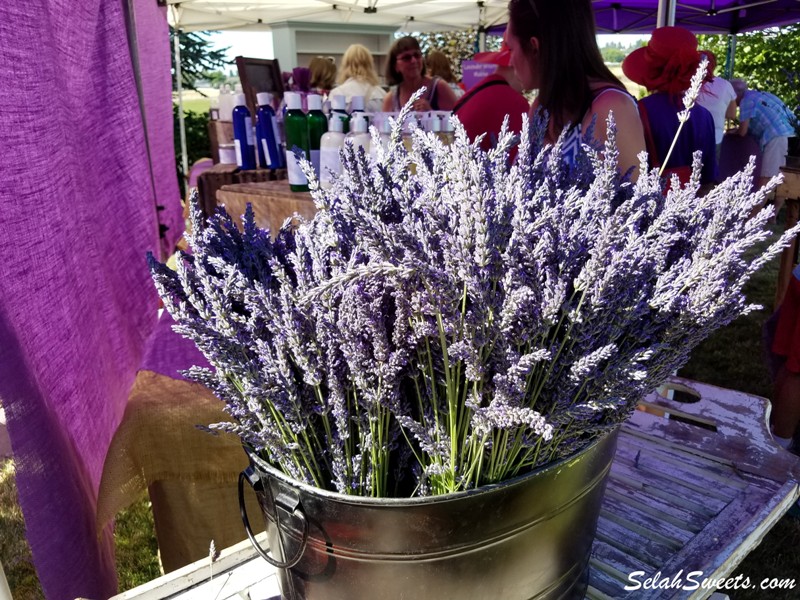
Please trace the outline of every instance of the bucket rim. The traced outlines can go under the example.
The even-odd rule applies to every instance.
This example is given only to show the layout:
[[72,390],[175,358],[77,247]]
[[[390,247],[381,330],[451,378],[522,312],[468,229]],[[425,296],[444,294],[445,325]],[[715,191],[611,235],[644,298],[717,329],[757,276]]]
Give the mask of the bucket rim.
[[[528,480],[539,475],[566,467],[571,463],[582,459],[601,445],[611,444],[612,461],[617,436],[621,426],[619,425],[613,429],[599,436],[573,454],[554,462],[543,465],[531,471],[504,481],[485,485],[478,488],[431,496],[403,497],[373,497],[348,495],[310,485],[292,478],[266,462],[248,447],[243,447],[252,465],[258,470],[286,484],[311,495],[346,504],[401,507],[451,502],[470,496],[475,496],[492,493],[502,489],[507,489],[522,485]],[[610,460],[606,470],[610,467]]]

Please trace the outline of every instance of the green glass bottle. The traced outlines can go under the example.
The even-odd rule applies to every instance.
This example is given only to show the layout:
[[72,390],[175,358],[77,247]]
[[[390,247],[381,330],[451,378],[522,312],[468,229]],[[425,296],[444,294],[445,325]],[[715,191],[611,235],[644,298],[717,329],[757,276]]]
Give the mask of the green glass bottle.
[[286,142],[287,172],[291,191],[300,192],[309,190],[307,178],[300,168],[294,149],[298,149],[307,160],[309,155],[308,119],[302,109],[302,100],[300,94],[295,92],[285,92],[285,98],[287,109],[284,119],[284,129]]
[[322,110],[322,97],[317,94],[311,94],[307,97],[308,109],[307,118],[310,156],[310,160],[314,167],[315,173],[318,180],[320,177],[320,143],[322,136],[328,131],[328,122]]

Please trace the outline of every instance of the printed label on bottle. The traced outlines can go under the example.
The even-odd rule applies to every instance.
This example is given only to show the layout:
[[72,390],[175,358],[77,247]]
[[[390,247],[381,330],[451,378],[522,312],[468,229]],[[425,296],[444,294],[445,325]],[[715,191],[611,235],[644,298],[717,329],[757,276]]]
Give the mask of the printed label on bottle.
[[255,146],[254,135],[254,128],[252,124],[252,121],[251,117],[245,117],[244,119],[246,136],[247,138],[247,146]]
[[235,152],[236,156],[236,163],[240,168],[243,167],[243,158],[241,146],[241,141],[238,139],[234,139]]
[[323,147],[320,152],[320,180],[324,187],[328,187],[332,178],[332,174],[340,174],[342,169],[339,151],[339,147]]
[[301,169],[294,152],[288,149],[286,153],[287,159],[287,174],[290,185],[307,185],[307,179]]
[[267,168],[273,165],[277,162],[276,158],[271,154],[269,146],[266,139],[262,138],[261,140],[261,144],[264,156],[265,156],[266,164],[264,167]]

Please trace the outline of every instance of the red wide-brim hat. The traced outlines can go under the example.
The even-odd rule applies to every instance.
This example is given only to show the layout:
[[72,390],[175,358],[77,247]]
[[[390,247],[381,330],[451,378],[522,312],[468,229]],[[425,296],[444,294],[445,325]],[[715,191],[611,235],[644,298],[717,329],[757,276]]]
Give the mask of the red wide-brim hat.
[[475,54],[473,58],[474,61],[489,64],[493,64],[505,67],[510,65],[511,55],[510,50],[504,40],[499,51],[491,52],[483,52]]
[[623,73],[630,79],[651,91],[661,91],[677,95],[689,88],[692,78],[698,67],[701,58],[696,37],[693,33],[681,27],[668,26],[654,30],[647,45],[632,52],[625,58],[622,64]]

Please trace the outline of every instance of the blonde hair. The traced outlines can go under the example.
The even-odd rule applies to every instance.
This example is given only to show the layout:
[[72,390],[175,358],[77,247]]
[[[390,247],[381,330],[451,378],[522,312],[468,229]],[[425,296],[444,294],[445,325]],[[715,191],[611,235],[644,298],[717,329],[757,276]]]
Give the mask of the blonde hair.
[[452,71],[450,60],[443,52],[436,50],[432,50],[427,55],[425,60],[428,72],[430,76],[436,76],[449,83],[457,83],[457,80]]
[[311,74],[310,83],[311,87],[321,90],[329,90],[335,86],[337,68],[334,61],[330,57],[317,56],[310,61],[309,66]]
[[338,78],[338,82],[342,83],[348,79],[353,78],[360,81],[365,81],[373,85],[378,85],[378,77],[375,69],[373,57],[369,49],[360,44],[352,44],[347,49],[343,56]]

